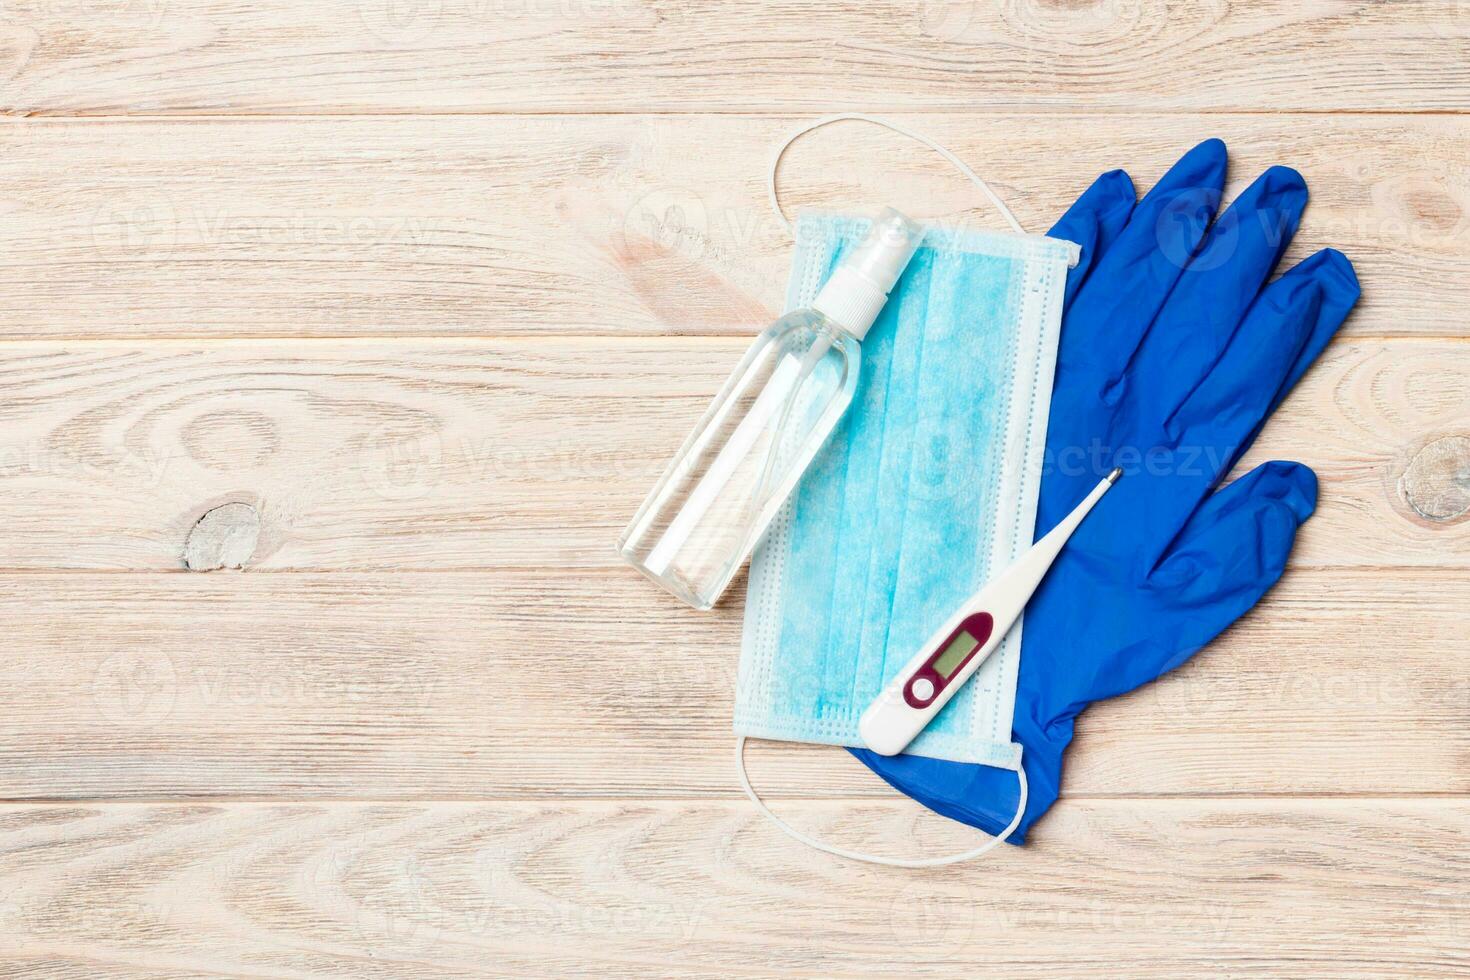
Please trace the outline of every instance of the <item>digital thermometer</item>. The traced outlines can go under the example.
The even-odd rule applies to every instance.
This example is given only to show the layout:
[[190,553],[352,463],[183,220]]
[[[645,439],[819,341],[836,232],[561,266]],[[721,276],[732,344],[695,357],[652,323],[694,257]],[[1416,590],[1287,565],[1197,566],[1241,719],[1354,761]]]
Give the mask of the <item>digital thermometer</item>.
[[929,639],[864,711],[858,728],[867,747],[880,755],[894,755],[902,751],[949,701],[1005,638],[1064,544],[1092,508],[1123,472],[1115,468],[1075,509],[1000,576],[976,592]]

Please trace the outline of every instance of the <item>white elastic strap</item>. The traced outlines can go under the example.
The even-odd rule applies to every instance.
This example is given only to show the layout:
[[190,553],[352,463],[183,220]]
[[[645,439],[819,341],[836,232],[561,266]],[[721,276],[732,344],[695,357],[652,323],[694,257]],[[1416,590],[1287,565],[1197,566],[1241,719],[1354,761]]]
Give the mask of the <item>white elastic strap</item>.
[[736,748],[737,769],[741,786],[760,812],[783,832],[798,841],[818,850],[840,857],[874,864],[907,868],[921,868],[945,866],[979,857],[1006,840],[1019,825],[1027,803],[1028,786],[1023,767],[1016,768],[1020,792],[1016,813],[1007,827],[998,835],[988,839],[983,845],[965,852],[933,858],[919,859],[906,859],[869,855],[841,848],[816,839],[797,830],[775,815],[754,790],[748,778],[744,762],[745,736],[739,736]]
[[824,116],[793,131],[776,149],[771,162],[768,177],[768,195],[771,206],[789,233],[793,233],[792,225],[780,206],[776,188],[776,175],[781,158],[793,142],[806,133],[834,122],[848,120],[863,121],[878,125],[912,139],[936,151],[968,178],[983,192],[1017,234],[1026,233],[1013,214],[983,179],[948,149],[928,137],[887,120],[862,113],[851,112]]

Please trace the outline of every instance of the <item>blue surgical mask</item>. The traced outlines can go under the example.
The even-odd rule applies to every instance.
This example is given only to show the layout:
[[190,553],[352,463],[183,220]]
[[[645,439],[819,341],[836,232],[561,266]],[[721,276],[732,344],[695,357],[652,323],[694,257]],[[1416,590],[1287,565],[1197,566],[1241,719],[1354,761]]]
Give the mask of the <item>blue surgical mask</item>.
[[[1040,236],[932,227],[863,344],[860,381],[850,410],[770,529],[751,564],[735,710],[737,735],[859,747],[858,718],[891,677],[955,608],[1031,544],[1067,268],[1078,259],[1077,245]],[[906,751],[921,755],[1020,770],[1020,748],[1010,740],[1021,639],[1020,625]],[[847,215],[807,213],[798,222],[787,309],[807,307],[832,269],[862,238],[867,222]]]

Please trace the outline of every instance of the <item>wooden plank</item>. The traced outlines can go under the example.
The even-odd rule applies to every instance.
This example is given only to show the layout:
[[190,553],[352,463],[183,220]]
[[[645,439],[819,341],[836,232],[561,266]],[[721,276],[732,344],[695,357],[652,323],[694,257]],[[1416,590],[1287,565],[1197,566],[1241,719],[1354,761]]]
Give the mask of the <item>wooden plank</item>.
[[[0,569],[176,570],[183,567],[191,528],[211,507],[232,502],[254,507],[261,526],[244,566],[260,570],[612,569],[615,537],[742,352],[739,338],[563,339],[472,342],[11,343],[0,361],[0,527]],[[1322,482],[1320,511],[1305,528],[1294,560],[1301,566],[1470,567],[1470,505],[1456,475],[1469,465],[1470,345],[1458,340],[1337,342],[1272,421],[1244,465],[1274,458],[1299,458],[1315,467]]]
[[[0,338],[597,334],[749,334],[773,316],[784,295],[791,241],[766,204],[764,181],[772,149],[793,123],[792,118],[658,117],[606,116],[12,122],[0,130]],[[1228,137],[1234,153],[1232,196],[1271,163],[1292,163],[1308,176],[1315,198],[1288,260],[1331,244],[1360,265],[1366,297],[1346,329],[1359,335],[1467,335],[1459,284],[1470,278],[1470,136],[1460,119],[1439,117],[1064,115],[967,115],[904,116],[989,176],[1028,228],[1044,231],[1098,173],[1126,165],[1145,189],[1190,145],[1210,135]],[[975,190],[935,153],[876,127],[845,122],[813,135],[787,153],[780,180],[787,207],[869,208],[890,202],[918,214],[1000,227]]]
[[[0,719],[0,799],[49,799],[296,796],[308,798],[695,798],[737,795],[730,724],[741,618],[740,596],[710,615],[690,611],[629,572],[567,574],[551,571],[483,574],[34,574],[6,576],[0,589],[0,622],[8,639],[0,675],[8,706]],[[1467,572],[1332,570],[1293,571],[1263,604],[1198,660],[1159,684],[1085,715],[1064,791],[1077,796],[1274,793],[1470,793],[1470,705],[1463,638]],[[775,796],[892,795],[840,749],[762,743],[750,751],[752,779]]]
[[[427,978],[467,976],[988,976],[1030,971],[1042,956],[1049,975],[1089,978],[1206,976],[1397,977],[1463,976],[1470,968],[1470,870],[1462,846],[1470,827],[1470,804],[1445,800],[1178,801],[1080,803],[1055,816],[1025,849],[1002,848],[986,862],[926,872],[887,872],[811,852],[777,834],[744,803],[661,803],[5,807],[0,812],[1,969],[9,976],[72,978],[191,975]],[[924,854],[965,843],[962,831],[914,820],[904,805],[811,803],[788,807],[801,824],[868,848]]]
[[14,0],[6,5],[2,106],[13,113],[536,111],[572,112],[899,109],[1234,110],[1464,110],[1470,107],[1470,77],[1465,58],[1470,19],[1456,0],[1397,4],[1328,0],[1203,4],[1142,0],[1096,4],[999,4],[970,0],[828,4],[817,10],[800,3],[731,4],[708,0],[671,5],[645,0],[332,0],[300,5],[283,0],[241,5],[222,0],[107,0],[85,3]]

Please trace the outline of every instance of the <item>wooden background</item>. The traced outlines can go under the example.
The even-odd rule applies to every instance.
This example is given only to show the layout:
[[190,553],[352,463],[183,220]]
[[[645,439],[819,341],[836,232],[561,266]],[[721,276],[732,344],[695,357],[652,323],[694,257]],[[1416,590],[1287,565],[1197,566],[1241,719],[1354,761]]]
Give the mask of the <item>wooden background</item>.
[[[1454,0],[941,0],[834,3],[631,0],[7,0],[0,16],[0,430],[0,974],[17,977],[590,975],[1470,976],[1470,165],[1470,4]],[[735,788],[730,727],[741,596],[702,616],[661,595],[613,559],[616,533],[784,288],[789,242],[765,207],[762,182],[772,145],[797,121],[842,108],[883,112],[935,136],[988,176],[1028,227],[1041,231],[1099,171],[1124,165],[1145,189],[1183,149],[1209,135],[1231,144],[1231,194],[1273,162],[1301,168],[1314,194],[1292,257],[1333,244],[1357,262],[1364,302],[1247,459],[1298,458],[1318,469],[1323,498],[1278,589],[1191,665],[1082,718],[1061,801],[1024,849],[1004,848],[984,864],[913,873],[852,864],[803,850],[761,822]],[[781,184],[792,207],[900,205],[922,216],[994,221],[947,163],[891,134],[852,122],[809,137],[788,153]],[[752,774],[794,821],[862,846],[920,854],[969,842],[969,832],[900,800],[835,750],[760,745]]]

